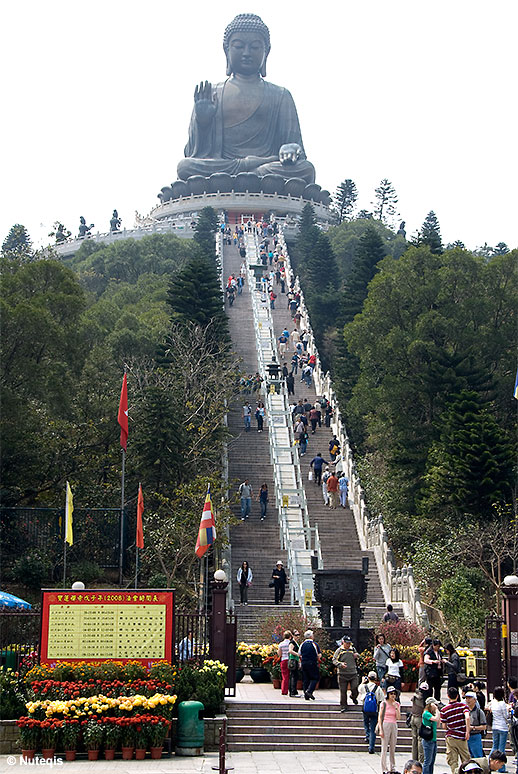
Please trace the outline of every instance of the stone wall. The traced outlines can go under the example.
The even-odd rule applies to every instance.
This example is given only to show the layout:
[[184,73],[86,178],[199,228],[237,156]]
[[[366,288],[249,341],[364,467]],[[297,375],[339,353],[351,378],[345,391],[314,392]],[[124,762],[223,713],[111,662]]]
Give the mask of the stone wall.
[[19,730],[16,724],[16,720],[0,720],[0,755],[4,755],[16,753],[19,753],[21,749],[19,741]]

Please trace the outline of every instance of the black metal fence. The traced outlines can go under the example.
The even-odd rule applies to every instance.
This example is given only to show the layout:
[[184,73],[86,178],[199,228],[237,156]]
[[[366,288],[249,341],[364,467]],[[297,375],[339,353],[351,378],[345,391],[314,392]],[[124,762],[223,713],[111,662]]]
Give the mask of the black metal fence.
[[26,671],[39,661],[40,613],[31,611],[0,611],[0,665],[4,668],[8,668],[18,671],[22,668]]
[[[0,667],[26,671],[39,661],[40,613],[36,611],[0,611]],[[214,658],[211,646],[212,628],[212,616],[201,613],[178,612],[174,614],[173,629],[173,649],[172,662],[178,664],[191,662],[202,663],[205,659]],[[226,693],[231,696],[235,691],[235,679],[236,621],[234,616],[228,615],[225,630],[225,662],[228,667]]]
[[[4,508],[0,508],[0,522],[2,534],[2,549],[4,570],[11,571],[16,560],[23,556],[38,553],[49,560],[49,574],[54,573],[54,580],[58,579],[62,564],[64,533],[64,509],[54,508]],[[74,509],[73,524],[74,544],[67,548],[67,564],[71,565],[81,562],[92,562],[106,570],[119,568],[120,522],[121,508],[91,508],[89,509]],[[128,561],[126,549],[131,542],[128,529],[128,518],[125,518],[124,557]]]

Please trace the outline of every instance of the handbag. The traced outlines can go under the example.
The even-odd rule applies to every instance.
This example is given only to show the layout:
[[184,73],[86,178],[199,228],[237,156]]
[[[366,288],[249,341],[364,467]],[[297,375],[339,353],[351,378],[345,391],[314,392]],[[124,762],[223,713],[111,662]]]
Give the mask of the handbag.
[[313,471],[311,470],[309,470],[308,475],[308,481],[312,481],[313,479]]
[[269,584],[269,588],[273,588],[275,585],[275,584],[272,580]]
[[288,669],[293,671],[298,669],[298,658],[290,656],[289,655],[288,664]]
[[433,738],[433,728],[430,726],[421,725],[418,733],[421,738],[426,741],[431,741]]

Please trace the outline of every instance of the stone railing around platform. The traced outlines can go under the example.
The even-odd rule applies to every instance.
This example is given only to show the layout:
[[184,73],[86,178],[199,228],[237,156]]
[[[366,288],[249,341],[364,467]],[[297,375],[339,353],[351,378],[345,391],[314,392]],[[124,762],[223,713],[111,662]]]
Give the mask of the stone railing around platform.
[[[300,293],[301,328],[308,332],[308,349],[316,355],[317,361],[313,374],[317,395],[324,396],[329,400],[333,411],[331,428],[340,442],[341,454],[337,459],[337,469],[345,472],[349,480],[349,503],[354,516],[361,549],[373,551],[376,561],[381,584],[386,603],[393,601],[402,603],[405,617],[427,628],[429,627],[428,614],[421,603],[420,590],[415,584],[411,565],[397,569],[381,514],[373,518],[366,507],[364,491],[358,474],[346,429],[341,417],[340,409],[329,373],[323,372],[303,293],[297,276],[295,280],[295,290]],[[281,233],[280,240],[286,260],[286,277],[294,277],[285,240]]]

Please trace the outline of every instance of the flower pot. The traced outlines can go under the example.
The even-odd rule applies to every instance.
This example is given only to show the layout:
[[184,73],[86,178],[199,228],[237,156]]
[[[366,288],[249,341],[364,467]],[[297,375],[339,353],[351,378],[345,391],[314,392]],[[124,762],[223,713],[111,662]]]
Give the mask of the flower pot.
[[302,680],[298,680],[297,683],[297,691],[301,691],[303,688],[303,682]]
[[243,668],[242,667],[238,667],[236,670],[236,683],[241,682],[241,681],[243,678],[245,673]]
[[138,760],[144,760],[146,756],[146,748],[138,748],[138,746],[135,750],[135,759]]
[[415,688],[415,684],[408,682],[403,682],[401,685],[401,691],[404,692],[411,692],[416,689]]
[[274,690],[275,689],[280,689],[281,685],[281,680],[276,678],[272,678],[272,682]]
[[53,759],[53,758],[55,754],[55,748],[50,748],[46,749],[42,749],[42,757],[45,759]]
[[105,760],[114,760],[115,756],[115,749],[111,748],[112,749],[105,749],[104,752],[104,756]]
[[150,750],[151,755],[151,759],[160,759],[162,756],[163,746],[159,746],[161,747],[151,747]]
[[268,671],[262,667],[252,667],[250,671],[250,675],[254,683],[263,683],[270,682],[270,675]]
[[76,758],[76,751],[77,750],[74,749],[70,750],[65,750],[65,760],[70,762],[75,760]]
[[22,748],[22,758],[25,760],[33,760],[35,755],[35,751],[34,749],[30,750],[23,750]]
[[125,760],[132,760],[134,748],[132,747],[122,747],[122,759]]
[[89,749],[87,752],[89,761],[97,761],[99,756],[99,749]]

